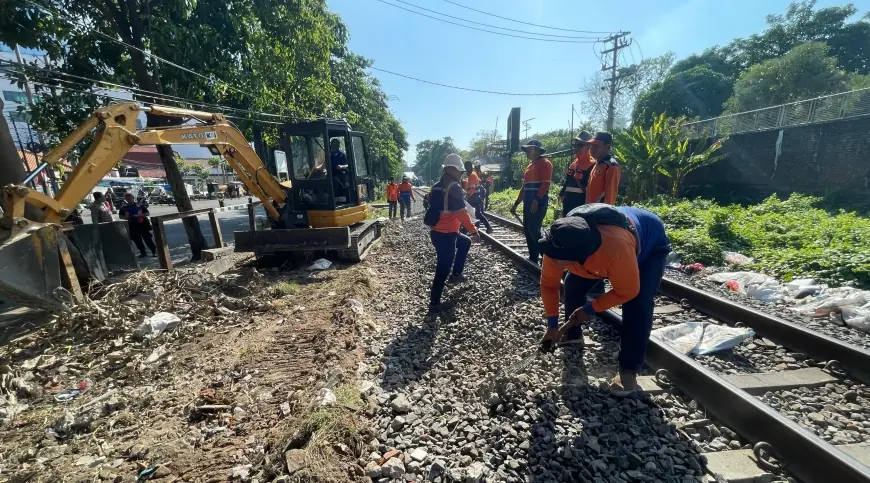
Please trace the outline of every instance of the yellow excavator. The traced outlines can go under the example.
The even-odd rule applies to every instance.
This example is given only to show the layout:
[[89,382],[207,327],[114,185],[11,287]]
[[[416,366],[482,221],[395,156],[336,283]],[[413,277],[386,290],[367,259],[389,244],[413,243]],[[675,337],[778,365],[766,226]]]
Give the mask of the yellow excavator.
[[[146,107],[133,102],[110,105],[95,112],[59,144],[46,154],[40,164],[21,184],[4,186],[2,194],[3,217],[0,221],[0,297],[25,306],[53,310],[66,308],[72,295],[63,288],[75,274],[72,268],[76,247],[64,236],[62,223],[132,147],[142,145],[200,145],[224,157],[251,194],[261,202],[271,221],[271,230],[235,232],[235,251],[261,255],[288,252],[327,252],[351,262],[362,260],[371,244],[380,237],[381,225],[375,220],[367,220],[367,203],[373,198],[374,184],[364,134],[352,131],[347,122],[326,119],[284,124],[280,130],[279,146],[286,160],[288,179],[280,181],[268,171],[244,135],[221,114],[154,105]],[[91,134],[94,140],[54,198],[25,186],[41,171],[60,162],[69,151]],[[136,121],[142,112],[186,120],[183,125],[136,130]],[[25,212],[28,205],[39,210],[35,218],[31,208],[27,219]]]

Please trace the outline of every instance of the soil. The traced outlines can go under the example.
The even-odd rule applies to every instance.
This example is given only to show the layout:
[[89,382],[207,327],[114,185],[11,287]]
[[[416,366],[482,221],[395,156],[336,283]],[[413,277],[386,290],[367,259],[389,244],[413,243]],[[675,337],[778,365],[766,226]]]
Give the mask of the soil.
[[[344,266],[336,264],[326,271],[308,272],[303,269],[269,269],[240,266],[217,278],[191,272],[142,272],[94,296],[94,301],[0,347],[0,481],[162,481],[352,481],[364,475],[356,462],[361,452],[361,429],[355,421],[363,407],[356,389],[356,372],[363,355],[358,342],[360,324],[365,322],[358,301],[367,298],[375,278],[367,264]],[[180,325],[157,336],[137,337],[134,332],[144,319],[160,311],[174,313],[182,319]],[[76,388],[85,380],[87,392],[63,402],[63,389]],[[324,391],[337,395],[337,402],[323,406],[317,400]]]

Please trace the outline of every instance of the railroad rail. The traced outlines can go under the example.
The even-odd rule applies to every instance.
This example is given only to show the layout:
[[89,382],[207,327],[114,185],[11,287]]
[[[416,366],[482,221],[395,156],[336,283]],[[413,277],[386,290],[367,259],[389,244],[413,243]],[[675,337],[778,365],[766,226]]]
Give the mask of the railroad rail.
[[[773,373],[771,378],[728,376],[720,375],[656,338],[651,338],[648,348],[646,364],[657,371],[656,377],[641,377],[640,386],[646,390],[660,391],[672,386],[691,397],[753,446],[759,466],[775,471],[778,464],[769,462],[765,454],[773,453],[783,470],[805,483],[870,482],[870,468],[861,462],[870,460],[870,445],[837,446],[823,440],[753,395],[785,387],[818,387],[819,382],[801,381],[797,371]],[[867,351],[784,320],[740,305],[678,282],[668,280],[662,283],[661,294],[690,304],[698,311],[729,324],[741,322],[752,328],[765,338],[789,348],[799,350],[822,361],[834,381],[840,373],[837,369],[841,367],[866,383],[870,364],[870,355]],[[526,258],[520,224],[500,216],[486,213],[495,226],[492,234],[481,233],[488,244],[505,254],[532,275],[540,275],[540,266]],[[622,324],[621,316],[613,309],[599,315],[605,321],[617,326]],[[765,384],[780,377],[791,384],[769,386]]]

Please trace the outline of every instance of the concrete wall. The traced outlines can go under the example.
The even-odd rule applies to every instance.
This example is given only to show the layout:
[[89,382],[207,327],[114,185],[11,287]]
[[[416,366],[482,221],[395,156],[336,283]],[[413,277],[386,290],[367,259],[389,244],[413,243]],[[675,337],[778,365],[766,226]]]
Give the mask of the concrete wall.
[[730,137],[723,147],[728,157],[715,164],[691,173],[685,181],[685,193],[690,196],[694,195],[721,196],[727,192],[739,197],[765,196],[775,192],[785,194],[793,191],[821,194],[827,191],[844,188],[870,194],[868,183],[870,176],[870,116],[851,120],[844,120],[783,129],[780,157],[776,157],[776,145],[780,130],[739,134]]

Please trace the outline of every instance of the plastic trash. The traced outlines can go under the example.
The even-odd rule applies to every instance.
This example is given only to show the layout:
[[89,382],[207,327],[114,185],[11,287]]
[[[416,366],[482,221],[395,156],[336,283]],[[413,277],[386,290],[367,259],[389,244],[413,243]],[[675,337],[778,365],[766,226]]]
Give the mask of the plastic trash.
[[781,285],[773,281],[769,281],[756,285],[749,285],[746,289],[746,295],[752,298],[765,302],[775,302],[781,300],[786,296]]
[[688,275],[690,275],[701,271],[705,268],[703,264],[699,263],[695,263],[693,264],[683,265],[680,267],[680,271]]
[[842,310],[841,317],[844,323],[848,326],[867,333],[870,333],[870,303],[868,306],[856,308],[846,308]]
[[722,252],[724,256],[724,260],[727,264],[736,265],[744,265],[754,263],[754,259],[745,255],[741,254],[737,252],[727,251]]
[[327,270],[331,266],[332,262],[324,258],[322,258],[315,261],[312,265],[306,269],[310,271]]
[[467,201],[464,201],[466,210],[469,214],[470,218],[475,221],[476,221],[476,215],[474,207]]
[[148,318],[134,331],[134,335],[141,337],[149,335],[152,337],[156,337],[166,331],[170,331],[177,327],[182,320],[174,314],[166,312],[159,312]]
[[336,403],[337,399],[335,395],[331,389],[327,388],[322,388],[318,392],[313,401],[315,405],[320,406],[327,406],[332,405]]
[[815,280],[811,278],[804,279],[796,279],[784,284],[784,287],[790,291],[799,291],[802,287],[815,285]]
[[671,251],[668,255],[666,259],[666,267],[674,270],[678,270],[682,268],[682,263],[681,258],[679,254],[673,251]]
[[92,382],[88,379],[83,379],[77,384],[75,388],[69,388],[60,391],[54,395],[54,400],[57,402],[67,402],[77,398],[88,391],[92,385]]
[[740,283],[734,280],[729,280],[725,282],[725,286],[732,291],[739,292],[740,290]]
[[746,340],[754,336],[754,330],[746,328],[737,328],[712,324],[705,322],[689,322],[681,324],[673,325],[652,331],[651,335],[665,342],[679,351],[685,354],[703,355],[731,349]]
[[824,292],[817,296],[806,299],[803,304],[793,308],[794,311],[803,315],[822,317],[828,316],[832,313],[839,313],[848,308],[859,308],[867,305],[870,300],[870,291],[863,291],[846,287],[828,292]]
[[706,279],[720,283],[726,283],[730,281],[735,281],[740,286],[739,291],[743,291],[748,285],[756,284],[760,285],[768,281],[773,281],[773,278],[764,274],[753,272],[722,272],[710,275]]
[[168,351],[165,346],[161,346],[154,349],[150,355],[146,358],[145,363],[154,363],[167,353]]

